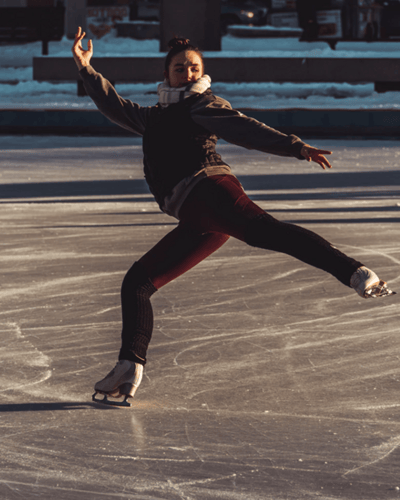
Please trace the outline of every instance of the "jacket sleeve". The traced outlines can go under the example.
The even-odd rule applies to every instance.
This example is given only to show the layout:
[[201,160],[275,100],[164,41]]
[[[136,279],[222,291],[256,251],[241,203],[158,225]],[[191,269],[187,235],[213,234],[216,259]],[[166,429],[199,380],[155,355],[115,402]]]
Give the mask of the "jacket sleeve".
[[93,67],[88,66],[79,71],[84,84],[85,90],[94,102],[101,113],[105,115],[112,122],[136,134],[143,135],[147,121],[152,109],[151,107],[142,107],[137,104],[122,98],[108,80],[104,78],[101,74],[95,71]]
[[191,107],[191,117],[195,122],[220,138],[229,142],[249,149],[253,149],[281,156],[293,156],[299,159],[305,159],[300,152],[302,147],[305,143],[301,139],[294,135],[286,135],[268,126],[233,109],[228,101],[216,96],[206,96]]

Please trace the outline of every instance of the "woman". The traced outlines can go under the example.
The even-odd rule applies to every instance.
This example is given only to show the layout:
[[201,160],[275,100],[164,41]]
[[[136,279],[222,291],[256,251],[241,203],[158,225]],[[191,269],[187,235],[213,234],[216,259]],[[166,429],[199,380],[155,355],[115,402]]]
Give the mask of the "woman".
[[[228,166],[214,150],[218,137],[244,147],[282,156],[289,156],[316,162],[324,169],[332,167],[324,155],[332,153],[307,145],[296,136],[283,134],[231,108],[228,102],[212,94],[210,79],[204,72],[202,53],[187,40],[175,38],[170,43],[171,49],[165,60],[164,82],[158,86],[159,103],[155,106],[142,107],[120,97],[110,83],[89,65],[93,53],[92,42],[88,41],[88,49],[84,50],[81,43],[84,35],[79,27],[72,51],[87,92],[102,113],[122,127],[143,136],[144,168],[146,180],[161,209],[179,220],[179,225],[130,268],[123,281],[121,293],[123,326],[122,331],[122,344],[117,365],[106,377],[95,385],[95,392],[104,394],[103,403],[131,406],[126,399],[133,396],[141,380],[153,326],[153,316],[150,298],[157,290],[193,267],[218,249],[232,236],[253,246],[285,253],[330,273],[347,286],[354,288],[361,297],[376,297],[392,294],[386,284],[361,263],[345,255],[325,240],[314,233],[298,226],[277,221],[249,199]],[[125,395],[124,403],[108,401],[106,395],[118,398]]]

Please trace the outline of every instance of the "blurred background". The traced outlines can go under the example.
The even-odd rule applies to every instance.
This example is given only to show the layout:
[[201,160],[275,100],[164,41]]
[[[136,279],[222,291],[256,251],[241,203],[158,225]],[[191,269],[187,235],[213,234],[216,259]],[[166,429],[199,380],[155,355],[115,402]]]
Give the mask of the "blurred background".
[[[0,0],[0,110],[36,108],[44,109],[96,109],[89,97],[77,93],[78,75],[71,59],[71,46],[77,27],[82,26],[94,43],[94,58],[137,57],[149,65],[151,60],[164,57],[168,40],[175,34],[189,38],[203,50],[206,62],[218,56],[221,61],[229,59],[232,67],[239,63],[232,58],[255,59],[259,68],[267,67],[262,76],[249,76],[249,66],[228,77],[228,72],[221,78],[216,71],[211,72],[214,92],[228,99],[235,108],[274,110],[309,109],[396,110],[399,106],[398,91],[400,87],[395,64],[400,54],[400,0],[198,0],[191,2],[184,0]],[[300,81],[290,77],[278,79],[266,76],[271,67],[271,57],[273,66],[287,62],[289,58],[311,61],[318,59],[319,64],[335,59],[368,60],[370,76],[355,82],[344,69],[340,77],[334,78],[337,69],[329,69],[333,78],[320,81],[316,78]],[[152,80],[137,76],[124,80],[112,79],[105,70],[104,75],[115,83],[120,94],[145,106],[157,103],[156,83],[162,79],[161,69]],[[51,60],[50,67],[58,57],[60,68],[69,68],[68,78],[54,72],[45,76],[34,76],[39,58]],[[373,65],[385,58],[393,62],[389,73],[381,77],[382,70]],[[328,71],[325,66],[320,75]]]
[[[300,39],[305,40],[392,40],[400,37],[400,0],[213,0],[211,3],[219,8],[219,28],[222,35],[229,33],[232,26],[240,26],[249,28],[269,27],[282,30],[283,34],[290,34],[290,29],[301,30]],[[33,40],[41,34],[33,25],[29,28],[24,25],[24,18],[28,13],[40,23],[39,14],[48,16],[51,12],[54,26],[50,27],[60,38],[68,32],[69,27],[64,25],[68,20],[69,11],[75,12],[76,17],[86,17],[88,30],[93,37],[100,38],[116,28],[118,36],[129,36],[135,38],[156,38],[160,37],[161,7],[162,0],[0,0],[1,15],[0,28],[0,40],[4,41]],[[174,15],[179,15],[179,2],[164,0],[168,7],[174,11]],[[195,11],[199,2],[187,2],[188,6]],[[216,19],[210,19],[214,24]]]

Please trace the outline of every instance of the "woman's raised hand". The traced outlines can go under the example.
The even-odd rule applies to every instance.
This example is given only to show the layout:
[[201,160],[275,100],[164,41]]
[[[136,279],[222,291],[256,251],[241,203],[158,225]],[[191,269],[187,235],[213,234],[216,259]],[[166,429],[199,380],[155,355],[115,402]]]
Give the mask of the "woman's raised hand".
[[86,51],[82,46],[82,39],[85,37],[86,33],[81,31],[81,27],[79,27],[75,36],[75,40],[72,49],[73,56],[79,70],[89,65],[93,54],[93,47],[92,40],[88,40],[88,48]]
[[304,145],[301,150],[301,155],[305,157],[309,161],[313,161],[317,163],[324,169],[328,168],[332,168],[332,166],[329,162],[324,155],[329,155],[333,153],[331,151],[323,150],[307,145]]

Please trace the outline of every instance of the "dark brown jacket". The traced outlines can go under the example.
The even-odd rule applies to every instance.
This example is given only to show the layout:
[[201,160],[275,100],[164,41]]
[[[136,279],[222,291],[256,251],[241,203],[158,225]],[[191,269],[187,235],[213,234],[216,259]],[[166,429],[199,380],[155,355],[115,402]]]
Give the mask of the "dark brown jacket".
[[143,146],[144,152],[145,177],[159,205],[163,206],[163,199],[180,181],[209,166],[226,165],[215,151],[215,146],[219,138],[248,149],[253,149],[281,156],[293,156],[299,159],[304,159],[300,152],[304,142],[294,135],[286,135],[232,108],[228,101],[212,94],[211,90],[190,97],[179,103],[163,108],[159,105],[143,107],[119,96],[111,83],[89,66],[80,71],[86,91],[101,112],[113,122],[134,133],[144,136]]

